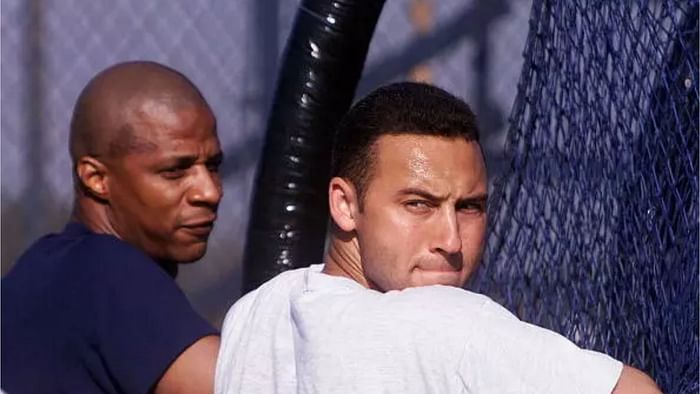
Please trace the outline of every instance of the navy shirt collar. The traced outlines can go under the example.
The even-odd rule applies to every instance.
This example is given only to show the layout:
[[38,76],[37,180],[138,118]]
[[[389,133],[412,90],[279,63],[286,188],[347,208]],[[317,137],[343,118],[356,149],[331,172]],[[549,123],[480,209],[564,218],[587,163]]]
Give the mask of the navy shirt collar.
[[71,221],[66,224],[63,230],[63,234],[70,236],[79,236],[84,235],[95,234],[90,229],[83,224],[79,222],[75,221]]

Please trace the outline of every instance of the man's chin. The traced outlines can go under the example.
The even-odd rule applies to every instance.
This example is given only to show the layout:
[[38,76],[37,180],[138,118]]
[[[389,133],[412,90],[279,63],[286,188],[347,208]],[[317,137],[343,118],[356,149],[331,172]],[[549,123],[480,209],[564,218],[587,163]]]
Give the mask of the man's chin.
[[206,242],[202,242],[194,245],[190,245],[187,247],[172,253],[172,261],[173,261],[179,264],[188,264],[196,262],[201,259],[205,255],[207,246]]

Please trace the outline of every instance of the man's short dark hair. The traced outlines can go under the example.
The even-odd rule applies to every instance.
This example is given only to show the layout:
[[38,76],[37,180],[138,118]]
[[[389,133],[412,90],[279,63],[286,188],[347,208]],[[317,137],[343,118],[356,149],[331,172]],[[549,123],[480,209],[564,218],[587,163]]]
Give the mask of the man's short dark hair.
[[332,175],[347,179],[354,184],[361,202],[371,177],[375,160],[374,145],[382,135],[420,135],[453,138],[463,138],[468,141],[479,141],[479,133],[475,116],[471,109],[465,102],[442,89],[424,83],[408,82],[398,82],[378,88],[356,103],[341,120],[336,132],[332,153]]

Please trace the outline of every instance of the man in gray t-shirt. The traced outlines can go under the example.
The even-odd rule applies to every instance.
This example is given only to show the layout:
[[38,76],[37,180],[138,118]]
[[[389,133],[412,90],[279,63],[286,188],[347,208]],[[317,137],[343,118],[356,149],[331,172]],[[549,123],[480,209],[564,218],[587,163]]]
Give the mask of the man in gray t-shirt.
[[397,83],[377,89],[357,103],[344,117],[338,128],[333,150],[332,177],[327,191],[332,222],[325,264],[281,274],[240,300],[231,310],[224,325],[216,378],[216,392],[240,392],[369,393],[378,392],[549,393],[648,393],[659,392],[651,378],[600,353],[583,350],[558,334],[520,321],[489,298],[460,289],[479,264],[486,237],[487,174],[474,115],[466,103],[438,88],[418,83]]

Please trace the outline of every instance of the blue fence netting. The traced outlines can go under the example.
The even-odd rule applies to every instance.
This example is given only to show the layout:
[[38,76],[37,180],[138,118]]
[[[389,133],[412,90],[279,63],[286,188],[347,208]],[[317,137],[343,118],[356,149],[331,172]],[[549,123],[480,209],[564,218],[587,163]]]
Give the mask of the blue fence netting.
[[556,330],[584,347],[600,350],[650,373],[666,393],[698,392],[698,1],[588,1],[560,2],[541,0],[534,1],[518,94],[511,115],[507,149],[512,167],[497,183],[491,206],[491,232],[483,266],[471,287],[495,298],[523,319]]

